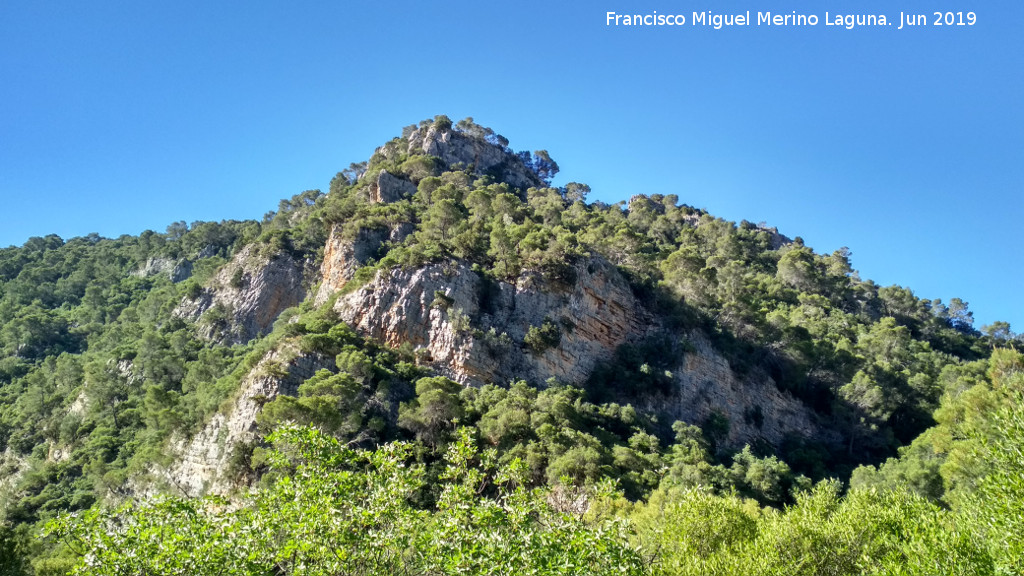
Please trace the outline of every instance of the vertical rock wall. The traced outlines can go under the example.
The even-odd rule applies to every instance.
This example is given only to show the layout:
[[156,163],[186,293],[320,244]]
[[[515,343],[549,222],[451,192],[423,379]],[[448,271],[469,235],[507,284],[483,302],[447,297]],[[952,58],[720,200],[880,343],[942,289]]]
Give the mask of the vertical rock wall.
[[171,443],[170,449],[178,456],[173,465],[166,469],[156,471],[157,484],[188,496],[196,496],[211,492],[224,494],[237,484],[238,479],[232,477],[231,461],[236,451],[247,444],[257,440],[257,417],[264,403],[281,394],[296,395],[299,384],[314,375],[318,369],[333,366],[333,360],[316,355],[301,354],[296,346],[288,344],[280,347],[268,353],[243,380],[239,390],[227,409],[215,414],[199,433],[187,440],[181,439]]
[[[305,263],[285,252],[267,257],[258,253],[257,247],[250,245],[243,249],[208,282],[196,299],[185,298],[174,311],[174,315],[195,322],[201,321],[200,333],[204,338],[221,340],[227,343],[243,343],[270,332],[277,317],[287,308],[297,305],[305,298],[304,273]],[[213,310],[218,311],[211,316]]]

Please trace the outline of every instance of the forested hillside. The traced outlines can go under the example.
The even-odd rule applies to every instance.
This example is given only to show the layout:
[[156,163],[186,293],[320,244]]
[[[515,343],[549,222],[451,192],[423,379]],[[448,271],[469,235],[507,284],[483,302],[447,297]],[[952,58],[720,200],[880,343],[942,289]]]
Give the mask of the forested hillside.
[[639,195],[614,205],[587,201],[587,184],[550,185],[560,168],[546,151],[514,152],[504,137],[468,119],[455,123],[441,116],[408,127],[369,158],[336,174],[327,193],[303,191],[257,221],[173,223],[164,231],[117,238],[37,238],[0,252],[0,574],[477,574],[1018,574],[1024,571],[1024,360],[1008,324],[975,327],[966,302],[923,299],[906,287],[876,285],[853,270],[847,248],[824,255],[764,224],[727,222],[670,196]]

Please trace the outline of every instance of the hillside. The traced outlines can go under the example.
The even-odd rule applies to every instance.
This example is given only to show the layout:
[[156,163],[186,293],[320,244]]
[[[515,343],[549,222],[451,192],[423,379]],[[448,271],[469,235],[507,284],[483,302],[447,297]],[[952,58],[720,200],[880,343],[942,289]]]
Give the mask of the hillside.
[[[260,222],[172,223],[165,232],[110,238],[38,238],[0,251],[0,560],[9,574],[63,573],[77,558],[74,547],[33,536],[41,525],[63,513],[107,507],[149,495],[170,494],[194,503],[203,495],[273,494],[281,479],[310,466],[326,478],[333,473],[314,457],[284,466],[273,437],[300,434],[292,424],[314,426],[333,442],[410,486],[395,514],[404,518],[445,510],[452,450],[494,449],[493,456],[466,459],[515,470],[518,486],[553,491],[533,504],[545,510],[553,493],[582,503],[572,534],[585,535],[597,522],[630,519],[608,549],[630,542],[666,550],[660,558],[633,556],[638,573],[726,573],[771,548],[772,531],[800,528],[796,513],[827,514],[834,531],[820,540],[859,557],[840,573],[883,572],[884,562],[956,548],[946,559],[969,573],[1020,566],[1007,536],[1021,525],[1002,525],[1022,496],[1006,464],[981,447],[1018,446],[1023,359],[1014,351],[1008,325],[976,330],[965,302],[921,299],[906,287],[880,287],[853,270],[848,249],[824,255],[764,224],[727,222],[670,196],[639,195],[614,205],[587,201],[587,184],[550,185],[559,167],[546,151],[515,153],[501,135],[468,119],[455,123],[441,116],[413,126],[334,178],[327,194],[309,190],[284,201]],[[715,527],[718,521],[737,530],[730,545],[697,553],[681,544],[693,535],[664,533],[665,526]],[[861,521],[893,527],[878,515],[894,508],[906,513],[883,547],[843,540],[843,530]],[[1012,510],[992,509],[974,531],[948,531],[962,509],[989,511],[977,500],[999,492]],[[398,440],[415,479],[387,467],[376,457]],[[609,479],[617,483],[618,495],[586,493]],[[934,527],[926,538],[908,526]]]

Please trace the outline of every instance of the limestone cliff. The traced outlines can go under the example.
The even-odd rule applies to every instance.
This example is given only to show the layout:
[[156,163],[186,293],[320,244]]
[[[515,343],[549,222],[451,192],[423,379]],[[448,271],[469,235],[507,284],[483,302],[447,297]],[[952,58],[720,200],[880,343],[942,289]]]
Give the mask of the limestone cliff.
[[160,257],[150,257],[140,269],[133,273],[135,276],[146,277],[164,275],[168,277],[172,282],[177,283],[188,279],[192,275],[193,267],[192,261],[185,259],[175,260],[175,259]]
[[[513,282],[487,280],[462,263],[433,264],[414,269],[381,270],[370,283],[337,297],[333,307],[341,319],[363,334],[393,347],[413,345],[419,363],[468,386],[524,379],[542,387],[548,379],[585,387],[596,365],[614,360],[616,351],[625,344],[637,344],[654,337],[668,341],[672,357],[663,360],[672,378],[669,389],[655,394],[639,393],[630,401],[667,422],[678,420],[701,425],[715,413],[726,418],[729,426],[725,443],[734,447],[760,440],[779,445],[787,435],[830,437],[801,402],[779,390],[769,377],[756,371],[740,377],[699,330],[672,332],[636,298],[624,277],[605,259],[593,257],[580,260],[574,267],[576,281],[555,289],[535,272],[526,272]],[[280,394],[295,395],[299,385],[319,368],[330,367],[331,359],[300,354],[294,345],[284,344],[267,354],[243,381],[238,396],[197,435],[172,445],[178,461],[158,477],[187,494],[229,490],[232,482],[230,463],[239,447],[257,440],[256,420],[264,402]],[[524,344],[529,331],[547,323],[558,330],[557,342],[539,349]],[[346,261],[326,257],[323,266],[325,276],[344,267]],[[329,285],[325,277],[319,298],[327,298],[344,280]]]
[[199,323],[201,336],[229,343],[242,343],[268,333],[282,311],[301,302],[306,296],[304,273],[307,264],[284,252],[269,256],[261,253],[254,244],[244,248],[207,283],[195,298],[184,298],[174,312],[175,316]]
[[696,329],[685,334],[688,350],[674,360],[675,367],[671,369],[674,385],[671,394],[644,399],[637,408],[661,414],[671,421],[678,420],[693,424],[704,424],[715,412],[724,416],[729,424],[725,445],[735,447],[762,440],[778,447],[788,434],[806,438],[814,437],[822,441],[837,440],[833,433],[819,425],[809,408],[791,395],[780,391],[772,379],[759,371],[739,377],[724,357],[715,350],[706,336]]
[[395,176],[383,169],[378,175],[376,181],[371,183],[369,191],[369,198],[371,202],[380,203],[391,203],[413,195],[417,190],[416,185],[409,181]]
[[[625,281],[617,274],[606,273],[613,268],[604,260],[596,259],[576,267],[581,278],[570,290],[545,290],[538,274],[526,273],[514,283],[486,281],[464,264],[433,264],[418,269],[382,271],[371,283],[337,299],[335,309],[343,320],[364,334],[395,347],[409,342],[423,362],[456,381],[472,385],[521,378],[543,381],[552,377],[568,383],[582,383],[597,360],[611,355],[619,345],[641,336],[652,319],[638,306]],[[541,327],[546,320],[560,324],[561,337],[558,346],[536,353],[528,352],[522,344],[530,327]]]
[[[809,410],[791,395],[781,392],[767,375],[756,372],[739,377],[699,330],[673,333],[639,302],[617,269],[600,257],[581,260],[575,267],[576,279],[572,286],[555,290],[535,273],[525,273],[513,282],[489,282],[463,264],[435,264],[416,269],[381,271],[370,283],[336,299],[335,308],[341,318],[363,334],[395,347],[408,343],[414,347],[420,362],[464,385],[505,384],[514,379],[525,379],[538,386],[550,379],[583,387],[597,364],[612,361],[620,346],[656,337],[668,340],[677,356],[668,360],[673,384],[666,394],[638,396],[643,408],[664,418],[701,424],[716,412],[729,419],[728,444],[739,445],[759,439],[778,445],[788,433],[806,436],[820,432]],[[529,331],[548,322],[558,330],[557,343],[538,351],[523,344]]]
[[476,173],[493,175],[498,180],[522,189],[544,185],[539,177],[514,154],[505,148],[480,138],[475,138],[451,129],[442,129],[435,125],[415,130],[409,137],[408,153],[420,153],[439,158],[448,167],[459,165],[473,168]]
[[336,225],[332,229],[326,245],[321,270],[321,283],[315,299],[317,305],[322,304],[333,293],[341,289],[344,284],[353,277],[357,268],[366,263],[369,258],[375,255],[388,234],[387,229],[359,229],[354,239],[346,239],[343,227]]
[[342,288],[346,282],[352,278],[359,267],[364,265],[372,258],[379,257],[381,248],[386,241],[395,244],[399,243],[414,230],[414,226],[408,222],[391,228],[358,228],[352,239],[343,226],[333,225],[324,250],[324,256],[321,268],[319,288],[314,299],[314,304],[319,306],[327,300],[329,296]]
[[189,496],[229,492],[240,480],[234,477],[231,462],[236,453],[257,440],[256,419],[264,403],[280,394],[295,395],[299,385],[319,369],[330,366],[332,361],[315,354],[301,354],[294,345],[284,344],[269,352],[243,380],[236,395],[227,408],[215,414],[199,433],[188,439],[180,438],[170,444],[170,451],[178,456],[169,468],[154,471],[157,482],[143,490],[149,492],[164,485]]

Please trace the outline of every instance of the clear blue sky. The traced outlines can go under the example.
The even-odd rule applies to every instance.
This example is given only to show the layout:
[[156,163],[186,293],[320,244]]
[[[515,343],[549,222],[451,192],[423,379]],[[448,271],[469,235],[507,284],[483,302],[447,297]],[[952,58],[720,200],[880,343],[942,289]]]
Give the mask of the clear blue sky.
[[559,180],[591,183],[596,199],[615,202],[636,193],[676,193],[682,201],[731,220],[764,221],[824,252],[848,245],[862,277],[911,287],[922,298],[964,298],[981,324],[1004,318],[1023,331],[1021,224],[1024,214],[1024,2],[935,0],[925,10],[976,11],[974,27],[876,28],[807,27],[803,28],[610,28],[605,12],[764,11],[886,13],[890,19],[924,6],[920,1],[740,0],[533,2],[139,2],[35,2],[11,0],[0,3],[0,246],[23,243],[30,236],[55,233],[67,238],[95,231],[107,237],[163,229],[172,221],[259,218],[282,198],[310,188],[325,188],[333,175],[400,132],[400,127],[443,112],[456,120],[469,115],[508,137],[515,149],[547,148],[563,168]]

